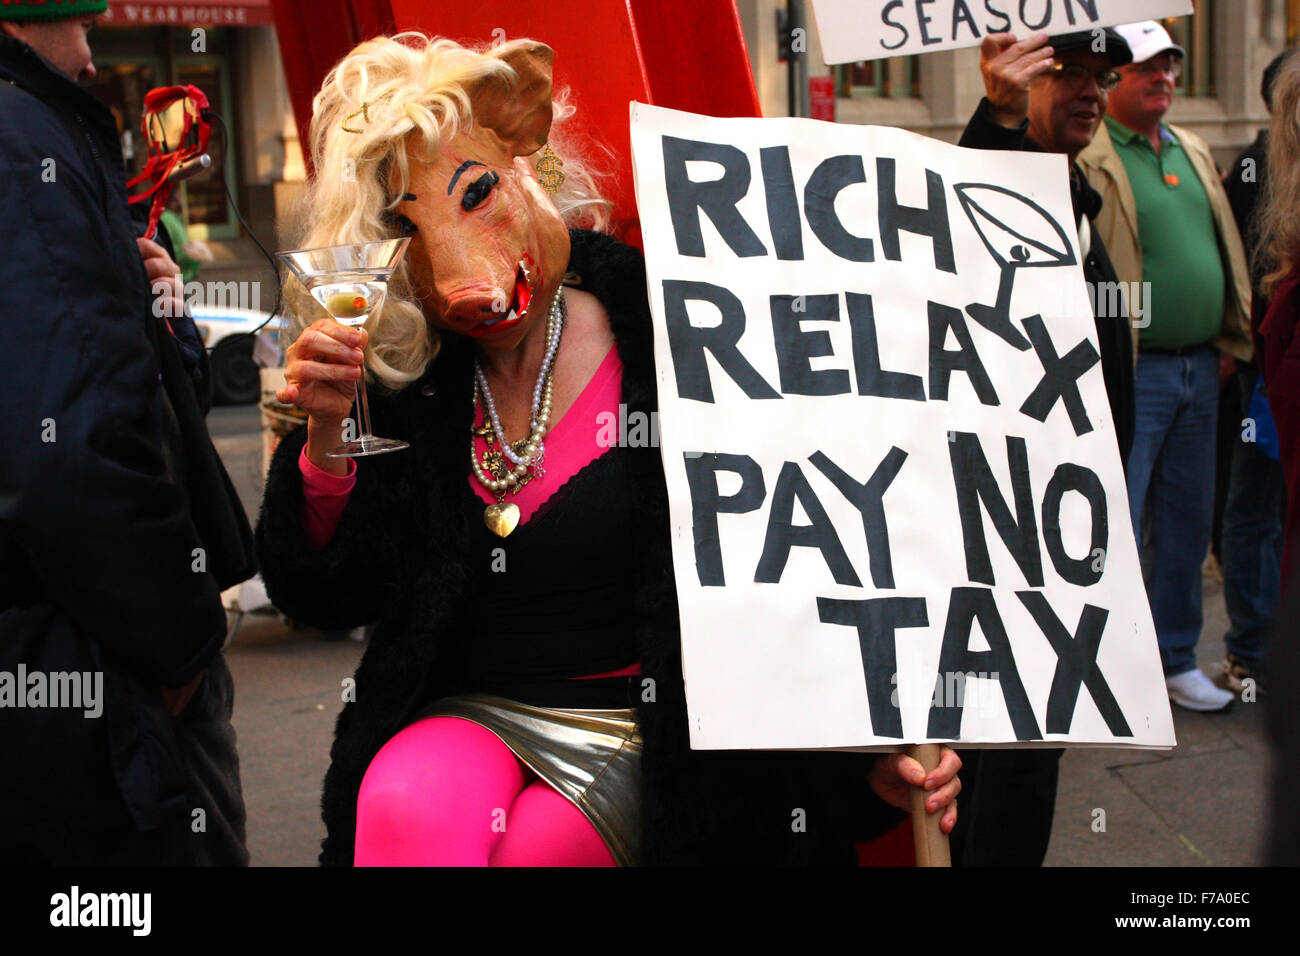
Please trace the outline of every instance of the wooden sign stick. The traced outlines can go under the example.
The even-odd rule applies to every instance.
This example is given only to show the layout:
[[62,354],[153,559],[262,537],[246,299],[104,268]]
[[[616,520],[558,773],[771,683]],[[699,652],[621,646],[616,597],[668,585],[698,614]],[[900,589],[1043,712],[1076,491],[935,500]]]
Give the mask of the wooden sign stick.
[[[921,787],[913,787],[911,793],[911,806],[916,862],[917,867],[951,867],[950,849],[948,835],[943,833],[940,828],[943,811],[928,813],[925,807],[925,802],[930,792]],[[907,755],[919,761],[927,774],[939,765],[943,747],[938,744],[918,744],[907,747]]]

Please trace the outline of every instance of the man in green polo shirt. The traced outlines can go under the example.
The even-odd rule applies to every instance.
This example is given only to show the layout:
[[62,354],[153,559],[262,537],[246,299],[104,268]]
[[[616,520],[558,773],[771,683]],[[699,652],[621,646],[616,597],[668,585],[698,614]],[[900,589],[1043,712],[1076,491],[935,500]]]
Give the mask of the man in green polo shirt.
[[1139,351],[1172,351],[1206,345],[1217,338],[1223,321],[1226,287],[1224,268],[1209,197],[1198,180],[1190,159],[1168,128],[1158,124],[1154,138],[1131,130],[1109,112],[1104,121],[1127,174],[1136,203],[1139,241],[1142,249],[1142,279],[1152,291],[1144,305],[1145,327],[1139,327]]
[[1150,559],[1146,582],[1171,701],[1195,711],[1226,709],[1233,695],[1215,686],[1197,667],[1196,648],[1202,626],[1201,568],[1209,545],[1214,499],[1219,351],[1247,361],[1251,355],[1249,331],[1250,285],[1245,255],[1232,212],[1207,145],[1192,133],[1164,123],[1186,55],[1159,23],[1149,21],[1116,28],[1133,50],[1134,63],[1121,69],[1122,82],[1109,97],[1107,118],[1091,146],[1079,156],[1080,166],[1103,198],[1103,211],[1096,223],[1121,281],[1143,290],[1134,323],[1136,362],[1136,434],[1127,469],[1131,517],[1140,539],[1145,515],[1150,533]]

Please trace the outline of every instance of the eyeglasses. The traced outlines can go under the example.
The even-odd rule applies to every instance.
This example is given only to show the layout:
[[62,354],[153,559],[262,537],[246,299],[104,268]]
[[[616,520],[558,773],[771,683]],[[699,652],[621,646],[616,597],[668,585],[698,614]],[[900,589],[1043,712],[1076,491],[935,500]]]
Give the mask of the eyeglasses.
[[1171,57],[1166,63],[1158,58],[1149,60],[1143,63],[1132,66],[1131,70],[1135,73],[1145,76],[1151,76],[1168,73],[1175,81],[1182,76],[1184,69],[1184,60],[1179,57]]
[[1082,86],[1090,79],[1095,81],[1100,91],[1107,94],[1117,88],[1122,78],[1120,74],[1112,70],[1095,73],[1078,63],[1070,64],[1063,64],[1057,63],[1046,72],[1062,81],[1077,86]]

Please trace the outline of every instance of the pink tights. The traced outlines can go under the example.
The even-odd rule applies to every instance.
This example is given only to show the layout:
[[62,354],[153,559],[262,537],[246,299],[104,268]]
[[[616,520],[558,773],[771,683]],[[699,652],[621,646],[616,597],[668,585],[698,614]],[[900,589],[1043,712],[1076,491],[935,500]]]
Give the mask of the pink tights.
[[528,769],[494,733],[470,721],[452,717],[428,717],[402,730],[383,746],[368,767],[359,791],[355,859],[356,866],[616,866],[598,832],[578,808]]

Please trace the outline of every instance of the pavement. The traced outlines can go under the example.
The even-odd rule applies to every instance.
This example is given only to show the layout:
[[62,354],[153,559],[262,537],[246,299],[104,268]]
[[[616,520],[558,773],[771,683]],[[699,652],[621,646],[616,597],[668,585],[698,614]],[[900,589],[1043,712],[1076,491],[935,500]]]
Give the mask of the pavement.
[[[1173,706],[1178,747],[1171,751],[1071,749],[1063,756],[1052,838],[1046,862],[1050,866],[1257,866],[1265,833],[1270,758],[1262,703],[1237,701],[1223,714],[1197,714]],[[237,686],[234,722],[238,737],[253,866],[314,866],[323,832],[319,811],[320,785],[327,767],[335,719],[342,706],[342,681],[352,675],[365,645],[353,640],[308,629],[294,629],[276,615],[248,615],[226,653]],[[255,517],[261,494],[261,444],[257,406],[215,408],[209,417],[210,432],[251,517]],[[1202,667],[1213,678],[1221,671],[1227,620],[1220,583],[1205,579],[1205,627],[1197,649]]]
[[[1049,866],[1250,866],[1262,863],[1271,761],[1262,697],[1254,703],[1236,699],[1227,711],[1202,715],[1172,705],[1177,745],[1172,751],[1070,749],[1062,758],[1052,838],[1046,861]],[[1214,679],[1221,674],[1228,621],[1220,582],[1205,579],[1204,629],[1197,647],[1201,670]],[[1094,820],[1104,820],[1105,832],[1094,832]]]

